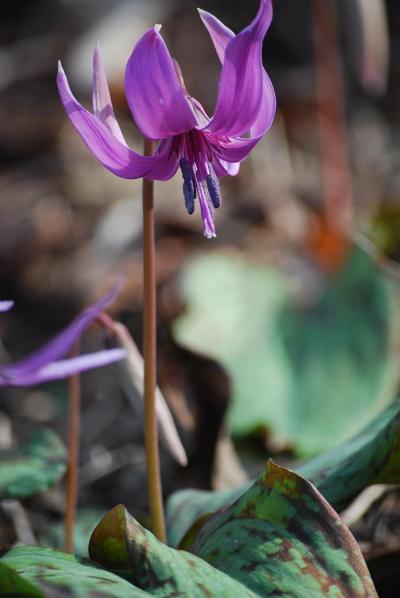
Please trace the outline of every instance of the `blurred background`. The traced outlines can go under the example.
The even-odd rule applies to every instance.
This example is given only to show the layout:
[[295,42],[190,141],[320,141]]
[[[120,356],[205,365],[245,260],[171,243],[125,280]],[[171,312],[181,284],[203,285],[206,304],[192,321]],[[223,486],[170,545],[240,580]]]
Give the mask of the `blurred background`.
[[[264,65],[275,87],[278,109],[273,127],[242,166],[238,176],[222,180],[223,204],[216,214],[217,239],[209,241],[202,236],[199,210],[190,218],[185,211],[179,172],[171,181],[156,184],[159,383],[174,416],[189,457],[189,468],[181,469],[163,452],[164,494],[183,486],[227,488],[255,475],[268,454],[287,462],[319,453],[354,434],[397,395],[399,362],[398,289],[400,249],[400,90],[399,82],[400,4],[394,0],[274,0],[274,19],[264,44]],[[123,88],[125,64],[135,43],[146,29],[158,22],[171,53],[179,61],[188,91],[212,114],[221,67],[192,0],[29,0],[14,0],[0,4],[0,297],[15,300],[15,309],[0,318],[3,360],[15,360],[37,347],[68,322],[79,309],[109,288],[121,272],[128,277],[123,292],[112,308],[112,316],[127,324],[139,346],[141,342],[141,182],[118,179],[98,164],[73,130],[60,104],[55,83],[57,60],[61,59],[76,98],[90,108],[92,52],[99,40],[116,113],[132,147],[141,152],[142,142],[131,119]],[[103,511],[122,501],[136,516],[147,512],[141,411],[121,382],[117,366],[83,376],[80,508]],[[48,425],[66,438],[67,390],[65,382],[40,388],[2,390],[0,409],[0,449],[11,450],[39,425]],[[28,505],[34,538],[44,538],[63,515],[62,488],[31,499]],[[253,19],[259,5],[256,0],[233,4],[227,0],[205,0],[200,4],[237,33]],[[98,348],[104,340],[96,330],[87,339],[87,349]],[[364,540],[378,544],[375,527]]]

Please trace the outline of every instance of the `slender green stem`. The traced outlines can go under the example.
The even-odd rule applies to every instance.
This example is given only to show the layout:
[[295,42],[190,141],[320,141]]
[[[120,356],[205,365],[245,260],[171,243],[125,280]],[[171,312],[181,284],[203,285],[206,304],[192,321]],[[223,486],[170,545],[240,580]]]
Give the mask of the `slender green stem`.
[[[78,492],[79,441],[80,431],[80,378],[78,373],[69,377],[69,418],[68,441],[68,468],[66,486],[66,501],[65,524],[65,552],[73,553],[74,539],[74,526],[76,513]],[[71,358],[79,354],[79,342],[77,342],[74,347],[71,353]]]
[[[158,432],[155,403],[156,375],[156,296],[155,263],[154,205],[154,182],[143,178],[143,282],[144,286],[143,299],[143,345],[144,367],[144,408],[145,444],[147,467],[148,488],[151,522],[152,528],[154,533],[160,541],[166,542],[165,521],[163,507],[159,455]],[[144,155],[151,155],[153,151],[153,142],[145,139],[144,150]]]

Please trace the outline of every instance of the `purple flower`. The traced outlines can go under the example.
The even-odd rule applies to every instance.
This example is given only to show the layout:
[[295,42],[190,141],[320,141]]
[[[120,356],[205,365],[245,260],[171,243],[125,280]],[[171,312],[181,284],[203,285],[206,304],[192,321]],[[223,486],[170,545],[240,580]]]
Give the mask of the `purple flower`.
[[125,88],[128,103],[137,126],[147,139],[161,140],[153,156],[141,156],[127,146],[114,114],[107,83],[98,47],[95,51],[93,63],[93,114],[81,106],[71,92],[65,74],[60,64],[57,80],[61,99],[70,120],[89,149],[102,164],[113,173],[124,178],[146,178],[154,180],[165,180],[171,178],[180,166],[183,177],[183,190],[186,207],[190,214],[194,213],[196,196],[199,202],[205,237],[215,237],[215,228],[213,218],[214,208],[219,207],[221,200],[217,176],[236,175],[241,162],[271,126],[275,111],[275,93],[262,64],[262,42],[272,18],[272,0],[261,0],[258,14],[250,25],[236,35],[211,14],[200,10],[200,15],[210,35],[222,65],[215,113],[209,118],[200,103],[187,93],[177,65],[172,58],[159,32],[160,26],[149,29],[137,43],[128,61],[126,69]]
[[87,354],[67,359],[59,359],[66,355],[85,330],[116,296],[121,288],[121,282],[112,290],[94,305],[88,308],[78,316],[60,333],[46,345],[26,358],[12,365],[0,365],[0,387],[9,386],[29,386],[57,379],[61,379],[80,372],[109,364],[119,360],[125,357],[125,351],[120,349],[106,350],[91,354]]

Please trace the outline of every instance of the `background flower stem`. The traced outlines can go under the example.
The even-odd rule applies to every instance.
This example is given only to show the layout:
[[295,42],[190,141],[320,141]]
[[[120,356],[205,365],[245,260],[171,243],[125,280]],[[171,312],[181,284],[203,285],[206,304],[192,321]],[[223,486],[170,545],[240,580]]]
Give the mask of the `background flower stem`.
[[[145,430],[145,446],[147,466],[148,492],[152,530],[159,540],[166,542],[165,521],[163,507],[159,457],[158,432],[155,404],[156,374],[156,296],[155,263],[154,205],[154,182],[143,178],[143,282],[144,286],[143,301],[143,345],[144,367],[144,408]],[[153,142],[146,139],[144,143],[144,155],[152,155],[154,146]]]
[[[78,490],[78,476],[80,433],[80,378],[79,374],[75,374],[69,377],[69,418],[68,441],[68,468],[66,486],[66,501],[65,524],[65,552],[73,553],[74,539],[74,527],[77,504]],[[76,357],[79,353],[79,341],[74,346],[71,353],[71,357]]]
[[318,121],[318,128],[322,175],[322,188],[325,206],[325,214],[330,224],[346,237],[352,229],[353,208],[352,185],[346,127],[345,106],[345,95],[343,83],[336,4],[331,0],[324,2],[313,0],[312,6],[314,29],[316,81],[316,102]]

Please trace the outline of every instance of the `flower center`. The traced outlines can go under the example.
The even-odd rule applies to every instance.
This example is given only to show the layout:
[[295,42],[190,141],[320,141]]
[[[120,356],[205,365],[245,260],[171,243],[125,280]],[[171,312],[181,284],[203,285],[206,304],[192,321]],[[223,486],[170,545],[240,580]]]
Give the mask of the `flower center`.
[[220,207],[221,201],[219,183],[212,164],[212,155],[208,147],[207,141],[202,131],[192,130],[182,135],[180,141],[180,151],[181,155],[180,166],[183,178],[183,191],[186,208],[189,214],[193,214],[195,207],[195,200],[198,196],[203,223],[203,231],[205,236],[209,238],[216,236],[214,222],[213,218],[214,214],[214,209]]

